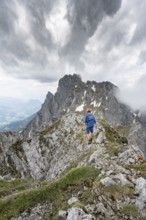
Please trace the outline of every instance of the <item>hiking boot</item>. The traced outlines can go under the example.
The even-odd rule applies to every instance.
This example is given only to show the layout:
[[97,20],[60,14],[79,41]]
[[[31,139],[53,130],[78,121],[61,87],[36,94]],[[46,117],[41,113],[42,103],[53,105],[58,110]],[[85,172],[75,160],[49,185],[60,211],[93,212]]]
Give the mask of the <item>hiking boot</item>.
[[90,139],[89,141],[88,139],[88,144],[91,144],[92,143],[92,139]]

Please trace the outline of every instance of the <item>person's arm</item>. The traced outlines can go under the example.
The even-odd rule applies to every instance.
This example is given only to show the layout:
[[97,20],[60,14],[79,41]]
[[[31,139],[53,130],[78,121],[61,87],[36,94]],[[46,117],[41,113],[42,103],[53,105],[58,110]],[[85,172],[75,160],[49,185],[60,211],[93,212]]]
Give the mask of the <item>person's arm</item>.
[[96,124],[96,120],[94,115],[94,124]]
[[87,124],[87,114],[84,118],[84,123]]

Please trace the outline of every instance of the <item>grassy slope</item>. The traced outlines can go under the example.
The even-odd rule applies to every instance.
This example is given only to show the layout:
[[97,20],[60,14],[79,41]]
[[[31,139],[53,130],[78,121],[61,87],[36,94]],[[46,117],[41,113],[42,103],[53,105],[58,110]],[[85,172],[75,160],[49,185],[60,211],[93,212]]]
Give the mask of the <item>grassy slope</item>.
[[[21,192],[16,195],[12,195],[7,198],[3,199],[0,200],[0,219],[2,220],[6,220],[10,218],[11,217],[17,216],[24,211],[38,204],[38,203],[43,204],[48,201],[49,202],[53,203],[53,215],[56,215],[58,212],[58,208],[60,209],[67,205],[66,203],[67,199],[69,199],[73,193],[80,191],[84,186],[88,187],[93,185],[92,184],[99,173],[98,169],[96,169],[93,167],[83,167],[81,168],[75,168],[71,169],[68,173],[61,177],[57,180],[51,182],[42,188],[38,189],[34,189],[21,193]],[[49,215],[48,218],[49,220]]]

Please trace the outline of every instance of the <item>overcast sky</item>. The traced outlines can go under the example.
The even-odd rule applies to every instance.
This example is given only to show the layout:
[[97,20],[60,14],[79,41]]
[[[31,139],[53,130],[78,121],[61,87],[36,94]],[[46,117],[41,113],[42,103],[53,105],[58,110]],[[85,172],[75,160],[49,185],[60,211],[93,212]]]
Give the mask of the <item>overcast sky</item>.
[[105,81],[110,81],[119,87],[124,101],[137,108],[146,107],[146,102],[145,98],[146,90],[146,0],[52,0],[0,0],[0,96],[7,96],[18,97],[23,99],[34,98],[44,100],[45,96],[48,91],[55,92],[58,84],[58,80],[66,74],[71,74],[76,73],[82,76],[83,81],[90,80],[94,80],[98,82]]

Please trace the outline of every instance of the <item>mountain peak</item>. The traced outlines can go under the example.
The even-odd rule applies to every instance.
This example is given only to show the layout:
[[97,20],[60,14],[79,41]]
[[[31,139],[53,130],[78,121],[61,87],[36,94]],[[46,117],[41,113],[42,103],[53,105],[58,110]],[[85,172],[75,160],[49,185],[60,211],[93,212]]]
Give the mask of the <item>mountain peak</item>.
[[[64,112],[75,111],[75,110],[78,106],[82,105],[84,110],[87,106],[91,106],[95,111],[99,111],[98,115],[102,115],[102,109],[106,109],[110,109],[113,104],[114,106],[116,102],[115,99],[115,91],[117,88],[116,86],[109,82],[101,82],[97,83],[96,81],[87,81],[86,83],[82,81],[81,77],[77,74],[72,74],[74,75],[66,75],[62,78],[59,81],[57,92],[53,95],[49,91],[46,97],[45,101],[37,115],[32,122],[27,127],[24,133],[30,134],[36,131],[40,130],[48,124],[52,122],[53,118],[60,118],[62,114],[66,113]],[[106,110],[106,112],[104,111],[106,115],[111,114],[110,110]],[[109,105],[107,99],[110,98],[111,102]],[[115,123],[115,119],[111,116],[113,123]]]
[[63,76],[59,81],[59,86],[60,84],[60,83],[65,82],[66,82],[70,81],[75,83],[82,82],[81,77],[81,76],[75,73],[72,75],[71,74]]
[[72,74],[74,75],[66,75],[62,78],[59,80],[59,83],[57,92],[61,92],[61,90],[65,90],[67,92],[74,89],[75,87],[83,83],[80,76],[76,74]]

